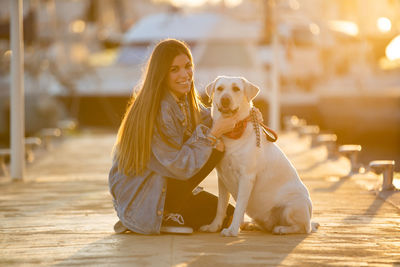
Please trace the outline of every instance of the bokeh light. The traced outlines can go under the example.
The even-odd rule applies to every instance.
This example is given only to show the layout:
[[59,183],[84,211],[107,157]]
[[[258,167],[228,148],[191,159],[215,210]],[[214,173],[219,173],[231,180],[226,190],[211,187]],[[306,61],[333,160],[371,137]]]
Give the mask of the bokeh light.
[[333,20],[329,22],[329,26],[332,30],[336,31],[349,35],[353,36],[357,36],[359,32],[359,29],[357,24],[351,21],[335,20]]
[[294,10],[298,10],[300,7],[300,5],[298,1],[296,0],[290,0],[289,3],[290,8]]
[[379,31],[384,32],[389,32],[391,29],[392,24],[391,23],[390,19],[389,19],[385,17],[382,17],[378,18],[377,22],[377,26],[379,30]]
[[70,28],[71,32],[77,33],[81,33],[85,30],[85,26],[86,26],[84,21],[82,20],[76,20],[71,23]]
[[315,35],[319,35],[320,33],[320,29],[318,25],[314,23],[311,23],[309,26],[309,28],[312,34]]
[[240,5],[242,2],[242,0],[225,0],[226,5],[229,7],[234,7]]
[[[192,7],[199,7],[206,4],[216,4],[222,1],[223,0],[169,0],[166,2],[169,2],[173,5],[179,7],[185,6]],[[233,7],[237,6],[241,4],[243,0],[224,0],[224,3],[229,7]]]
[[12,51],[10,50],[8,50],[4,52],[4,57],[5,59],[9,60],[12,54]]
[[386,52],[385,50],[386,56],[390,61],[400,60],[400,35],[398,35],[392,40],[386,48]]

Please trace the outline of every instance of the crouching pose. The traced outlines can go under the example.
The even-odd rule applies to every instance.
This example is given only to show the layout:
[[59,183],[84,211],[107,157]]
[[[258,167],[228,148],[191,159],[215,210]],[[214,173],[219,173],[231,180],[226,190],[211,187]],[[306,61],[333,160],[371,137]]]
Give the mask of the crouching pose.
[[[156,45],[148,62],[143,81],[138,94],[131,102],[122,121],[114,148],[114,160],[109,175],[109,188],[119,220],[113,228],[118,234],[129,230],[140,234],[179,233],[191,233],[202,225],[210,223],[215,215],[218,200],[216,196],[200,190],[197,186],[211,171],[223,156],[224,146],[222,142],[217,142],[221,135],[232,130],[238,117],[220,118],[212,122],[209,110],[205,108],[197,96],[193,80],[193,63],[190,50],[183,42],[168,38]],[[223,217],[227,219],[234,209],[231,205]]]

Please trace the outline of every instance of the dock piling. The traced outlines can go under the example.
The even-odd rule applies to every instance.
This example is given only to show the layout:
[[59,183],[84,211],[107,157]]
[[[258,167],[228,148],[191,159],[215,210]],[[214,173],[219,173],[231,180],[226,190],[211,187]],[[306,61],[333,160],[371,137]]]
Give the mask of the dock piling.
[[393,176],[395,161],[393,160],[376,160],[370,162],[369,165],[372,171],[376,173],[377,174],[383,174],[382,191],[394,190],[395,188],[393,184]]
[[341,154],[349,159],[351,163],[351,169],[348,175],[350,176],[354,174],[359,173],[360,165],[357,161],[359,153],[360,153],[362,149],[361,145],[351,144],[347,144],[349,145],[344,145],[340,146],[338,150],[340,154]]
[[315,141],[319,144],[321,144],[326,146],[328,155],[327,154],[328,159],[333,159],[337,158],[337,144],[336,146],[337,136],[334,134],[321,134],[317,136],[317,141]]

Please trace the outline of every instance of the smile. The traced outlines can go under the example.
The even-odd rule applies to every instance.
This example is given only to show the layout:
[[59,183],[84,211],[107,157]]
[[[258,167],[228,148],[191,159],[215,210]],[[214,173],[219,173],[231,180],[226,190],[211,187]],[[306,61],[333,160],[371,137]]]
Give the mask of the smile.
[[187,80],[189,81],[177,82],[177,84],[182,85],[190,85],[191,81]]
[[233,109],[233,110],[229,108],[219,107],[218,106],[218,111],[222,114],[228,116],[226,115],[231,115],[231,116],[237,113],[239,108]]

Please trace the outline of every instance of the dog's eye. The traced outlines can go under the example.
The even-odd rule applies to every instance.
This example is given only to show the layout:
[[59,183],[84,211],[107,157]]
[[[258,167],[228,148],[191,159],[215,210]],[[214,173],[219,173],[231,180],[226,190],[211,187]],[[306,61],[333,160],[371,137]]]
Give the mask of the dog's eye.
[[220,87],[217,87],[217,91],[223,91],[223,87],[222,86],[218,86]]
[[236,86],[235,86],[231,89],[235,92],[236,92],[240,91],[240,88]]

